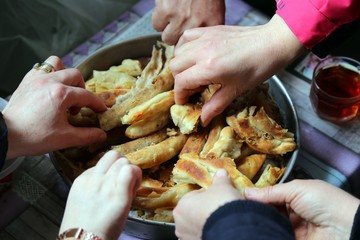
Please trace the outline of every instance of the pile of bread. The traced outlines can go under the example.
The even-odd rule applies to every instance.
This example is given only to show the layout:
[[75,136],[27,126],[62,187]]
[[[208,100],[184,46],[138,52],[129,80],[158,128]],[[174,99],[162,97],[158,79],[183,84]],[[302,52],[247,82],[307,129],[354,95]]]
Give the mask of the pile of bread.
[[215,171],[222,168],[227,170],[235,187],[241,192],[248,186],[262,187],[276,184],[287,168],[282,156],[296,148],[293,134],[281,126],[279,109],[268,93],[268,85],[265,83],[239,97],[220,115],[215,118],[207,128],[201,127],[199,121],[202,106],[222,86],[212,85],[193,97],[184,105],[175,105],[173,93],[174,80],[169,69],[169,62],[173,56],[174,48],[159,41],[153,48],[150,59],[125,59],[119,66],[113,66],[105,71],[93,71],[93,77],[86,82],[86,88],[103,98],[109,109],[101,114],[95,114],[89,109],[84,108],[76,115],[69,115],[69,119],[76,126],[98,126],[108,132],[108,140],[102,144],[73,149],[66,149],[59,152],[71,166],[73,177],[75,177],[87,168],[93,166],[100,157],[109,149],[115,150],[126,156],[131,162],[143,169],[143,180],[131,207],[138,216],[158,221],[173,222],[172,210],[183,195],[197,189],[210,187]]

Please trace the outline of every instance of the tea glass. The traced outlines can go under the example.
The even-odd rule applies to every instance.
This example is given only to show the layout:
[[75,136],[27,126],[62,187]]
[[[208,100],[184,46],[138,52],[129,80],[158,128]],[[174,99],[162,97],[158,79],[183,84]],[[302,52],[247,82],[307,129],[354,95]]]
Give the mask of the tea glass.
[[360,104],[360,62],[347,57],[337,56],[330,56],[320,61],[314,69],[310,92],[310,100],[314,110],[320,118],[338,123],[354,120],[358,115]]

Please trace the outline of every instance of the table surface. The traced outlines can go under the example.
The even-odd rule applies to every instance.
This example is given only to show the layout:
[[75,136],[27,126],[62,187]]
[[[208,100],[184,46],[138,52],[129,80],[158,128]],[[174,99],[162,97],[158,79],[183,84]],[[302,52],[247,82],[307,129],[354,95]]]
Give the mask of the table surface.
[[[360,149],[360,120],[351,124],[339,126],[319,119],[313,112],[308,98],[309,86],[309,80],[312,68],[318,59],[313,54],[308,54],[277,74],[282,81],[294,103],[300,122],[300,150],[296,165],[290,178],[319,178],[338,186],[355,195],[360,197],[360,159],[359,155]],[[69,187],[59,174],[51,162],[48,155],[32,157],[26,157],[20,166],[8,177],[0,182],[0,239],[56,239],[63,214]],[[90,38],[63,58],[66,67],[75,67],[88,56],[100,48],[110,44],[116,43],[144,35],[156,34],[155,30],[151,26],[151,14],[155,2],[151,0],[140,0],[137,4],[124,13],[95,35]],[[266,16],[239,0],[227,0],[226,25],[242,25],[246,26],[264,24],[269,20]],[[124,232],[119,239],[135,239]]]

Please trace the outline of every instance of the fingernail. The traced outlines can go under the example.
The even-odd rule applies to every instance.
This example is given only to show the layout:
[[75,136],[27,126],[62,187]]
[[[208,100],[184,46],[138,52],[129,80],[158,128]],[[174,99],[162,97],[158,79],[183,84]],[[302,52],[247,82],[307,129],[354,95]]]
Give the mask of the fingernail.
[[246,188],[245,189],[245,195],[248,196],[252,196],[257,194],[259,190],[259,188],[252,187],[248,187]]
[[228,175],[227,171],[224,169],[219,169],[216,173],[217,176],[222,177],[227,177]]
[[98,136],[99,136],[98,139],[98,141],[105,141],[107,138],[107,134],[104,132],[100,132]]

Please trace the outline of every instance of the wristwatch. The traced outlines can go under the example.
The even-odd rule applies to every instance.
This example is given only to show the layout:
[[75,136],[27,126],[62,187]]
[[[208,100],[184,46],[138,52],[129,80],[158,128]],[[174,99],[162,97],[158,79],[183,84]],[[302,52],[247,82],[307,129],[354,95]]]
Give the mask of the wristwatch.
[[73,228],[65,231],[57,237],[57,240],[100,240],[102,239],[98,236],[90,232],[88,232],[81,228]]
[[8,149],[8,130],[4,119],[1,110],[0,112],[0,172],[5,162],[5,161]]

